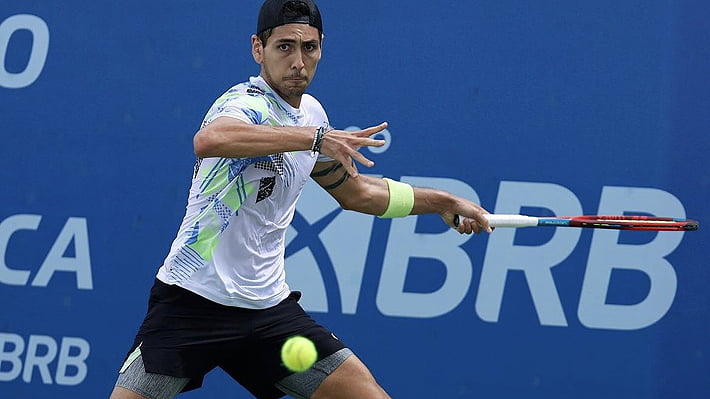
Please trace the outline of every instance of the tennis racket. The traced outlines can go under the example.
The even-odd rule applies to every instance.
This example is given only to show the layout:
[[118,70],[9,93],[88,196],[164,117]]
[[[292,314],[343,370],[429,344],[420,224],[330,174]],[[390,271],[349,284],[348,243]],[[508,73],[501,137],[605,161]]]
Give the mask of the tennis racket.
[[[693,231],[698,229],[698,221],[666,217],[643,216],[605,215],[607,216],[595,215],[564,217],[538,217],[510,214],[485,214],[484,216],[492,227],[510,227],[514,228],[547,226],[552,227],[573,227],[607,229],[624,230],[669,231]],[[454,225],[458,226],[460,219],[459,215],[454,216]]]

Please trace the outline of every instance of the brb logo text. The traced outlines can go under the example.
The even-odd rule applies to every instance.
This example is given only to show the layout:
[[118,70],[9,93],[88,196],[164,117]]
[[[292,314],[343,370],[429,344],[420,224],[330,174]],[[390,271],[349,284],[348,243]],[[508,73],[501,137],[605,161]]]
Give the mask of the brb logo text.
[[[30,335],[26,342],[23,337],[17,334],[0,332],[0,374],[0,381],[13,381],[21,375],[24,382],[28,383],[32,381],[35,370],[38,372],[43,384],[50,384],[54,382],[59,385],[66,385],[71,386],[80,384],[86,378],[88,371],[86,360],[90,352],[89,342],[82,338],[76,337],[63,337],[59,342],[49,335]],[[53,381],[50,366],[56,359],[56,364]]]
[[[657,322],[667,313],[675,297],[677,278],[672,264],[665,258],[680,245],[683,233],[659,232],[649,242],[628,244],[619,239],[620,232],[612,230],[593,230],[577,311],[579,322],[589,328],[623,330],[641,329]],[[337,204],[315,184],[309,183],[305,189],[287,238],[287,278],[291,288],[308,292],[301,301],[306,309],[318,312],[339,311],[345,314],[356,314],[375,218],[351,212],[339,212]],[[391,220],[376,296],[376,307],[383,315],[416,318],[432,318],[446,314],[460,305],[471,287],[474,266],[469,254],[460,247],[472,236],[460,235],[451,229],[441,233],[416,233],[416,216]],[[568,326],[567,316],[564,312],[552,270],[571,255],[580,240],[582,229],[557,227],[548,241],[541,245],[522,245],[515,242],[516,229],[500,229],[489,236],[475,302],[475,313],[484,321],[498,323],[507,278],[510,271],[521,271],[525,277],[540,324],[547,326]],[[583,208],[577,196],[567,188],[553,183],[501,181],[494,213],[519,213],[526,207],[545,208],[557,215],[581,215]],[[602,187],[597,214],[641,213],[685,217],[685,210],[678,198],[661,189],[628,187]],[[614,269],[642,272],[651,283],[644,299],[632,304],[606,303]],[[404,289],[411,258],[435,259],[445,266],[446,274],[443,283],[433,292],[410,292]],[[437,187],[479,203],[478,195],[468,184],[455,179],[406,176],[400,180],[416,186]],[[339,301],[340,309],[331,307]],[[338,294],[333,301],[332,290]]]

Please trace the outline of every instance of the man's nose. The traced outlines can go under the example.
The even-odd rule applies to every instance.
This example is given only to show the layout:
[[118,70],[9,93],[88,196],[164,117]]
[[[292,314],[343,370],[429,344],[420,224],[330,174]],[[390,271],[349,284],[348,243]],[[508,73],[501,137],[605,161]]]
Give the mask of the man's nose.
[[293,59],[291,68],[299,70],[303,68],[304,67],[303,56],[302,52],[299,48],[299,50],[295,51]]

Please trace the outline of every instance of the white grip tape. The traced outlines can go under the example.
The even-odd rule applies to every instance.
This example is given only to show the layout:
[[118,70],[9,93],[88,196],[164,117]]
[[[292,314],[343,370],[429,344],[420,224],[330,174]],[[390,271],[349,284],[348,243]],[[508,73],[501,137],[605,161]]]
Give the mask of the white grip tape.
[[482,215],[489,221],[490,226],[495,227],[511,227],[515,228],[522,227],[532,227],[538,225],[538,218],[534,217],[521,215],[503,214],[486,214]]

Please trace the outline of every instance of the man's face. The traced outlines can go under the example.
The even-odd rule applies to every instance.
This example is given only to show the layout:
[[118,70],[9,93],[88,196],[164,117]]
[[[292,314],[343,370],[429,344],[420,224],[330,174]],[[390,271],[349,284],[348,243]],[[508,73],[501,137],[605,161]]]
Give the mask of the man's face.
[[252,36],[252,49],[254,58],[261,66],[261,75],[274,90],[285,100],[294,107],[298,107],[302,95],[306,90],[314,76],[317,65],[321,57],[321,39],[318,29],[306,24],[293,23],[275,27],[265,46],[259,40],[256,36]]

